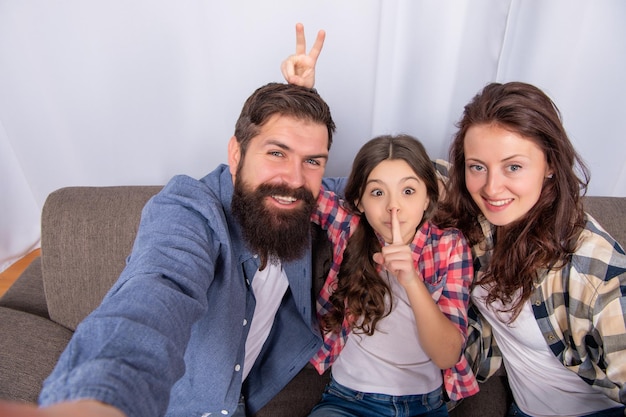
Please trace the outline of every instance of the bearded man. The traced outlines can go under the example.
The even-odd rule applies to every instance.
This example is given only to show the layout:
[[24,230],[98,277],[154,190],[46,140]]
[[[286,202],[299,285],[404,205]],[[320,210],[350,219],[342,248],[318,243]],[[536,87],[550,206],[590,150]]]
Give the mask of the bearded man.
[[40,396],[40,408],[31,415],[98,416],[198,416],[217,415],[242,416],[255,413],[300,371],[322,344],[312,305],[311,280],[312,269],[310,216],[320,189],[335,126],[328,107],[314,89],[285,84],[268,84],[253,92],[244,105],[228,147],[228,165],[222,165],[200,180],[178,175],[146,204],[133,248],[123,272],[100,306],[80,325],[51,375],[47,378]]

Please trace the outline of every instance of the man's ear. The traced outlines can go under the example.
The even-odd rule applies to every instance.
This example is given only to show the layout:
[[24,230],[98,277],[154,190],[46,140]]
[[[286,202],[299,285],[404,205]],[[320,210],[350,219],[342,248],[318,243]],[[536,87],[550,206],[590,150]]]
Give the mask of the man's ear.
[[228,146],[228,159],[229,169],[232,176],[235,177],[239,163],[241,159],[241,148],[239,143],[236,137],[232,136],[229,141]]

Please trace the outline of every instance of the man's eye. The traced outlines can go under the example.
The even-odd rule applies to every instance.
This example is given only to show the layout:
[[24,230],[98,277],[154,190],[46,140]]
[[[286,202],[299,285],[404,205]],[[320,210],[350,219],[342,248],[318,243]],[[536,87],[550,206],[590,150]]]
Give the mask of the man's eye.
[[283,153],[279,151],[270,151],[269,154],[273,156],[279,157],[283,156]]
[[319,161],[315,159],[308,159],[306,162],[309,164],[316,166],[320,166],[321,165]]

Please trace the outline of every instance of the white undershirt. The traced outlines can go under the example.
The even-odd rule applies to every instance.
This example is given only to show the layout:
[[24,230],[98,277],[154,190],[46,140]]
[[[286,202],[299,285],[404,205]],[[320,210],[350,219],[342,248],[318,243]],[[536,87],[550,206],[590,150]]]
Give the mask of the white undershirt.
[[281,264],[276,265],[270,262],[263,271],[257,271],[252,280],[252,288],[256,301],[256,305],[251,325],[245,346],[245,357],[242,381],[247,377],[259,354],[271,330],[276,313],[282,301],[283,296],[288,288],[288,280]]
[[[337,382],[356,391],[394,395],[409,395],[429,393],[442,385],[442,372],[424,352],[420,345],[414,314],[405,290],[390,273],[388,281],[394,298],[394,309],[388,316],[380,320],[373,335],[369,336],[351,332],[342,351],[332,366],[332,374]],[[381,276],[387,280],[386,274]]]
[[[530,301],[525,302],[519,315],[513,323],[507,325],[506,320],[510,315],[495,312],[484,305],[484,298],[488,292],[478,284],[472,292],[472,300],[482,314],[492,326],[495,339],[502,353],[505,367],[516,404],[525,413],[536,417],[573,416],[581,416],[620,405],[582,380],[578,375],[565,367],[550,350],[540,330],[533,313]],[[498,302],[493,304],[497,311],[502,305]]]

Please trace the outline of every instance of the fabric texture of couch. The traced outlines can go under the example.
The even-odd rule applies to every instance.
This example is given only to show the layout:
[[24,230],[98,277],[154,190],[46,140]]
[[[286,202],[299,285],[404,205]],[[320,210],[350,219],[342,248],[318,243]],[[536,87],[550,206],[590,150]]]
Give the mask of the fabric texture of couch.
[[[51,193],[44,204],[41,221],[42,243],[41,257],[34,260],[0,300],[0,399],[35,402],[43,381],[51,371],[79,322],[96,307],[122,271],[138,227],[142,207],[150,197],[160,190],[161,186],[118,186],[114,187],[66,187]],[[260,417],[291,417],[306,416],[319,397],[329,377],[328,373],[320,376],[312,367],[308,366],[255,416]],[[498,375],[480,384],[480,393],[465,400],[451,412],[451,416],[475,417],[503,417],[511,399],[504,372]],[[626,242],[626,197],[586,197],[585,204],[587,209],[623,246]]]

